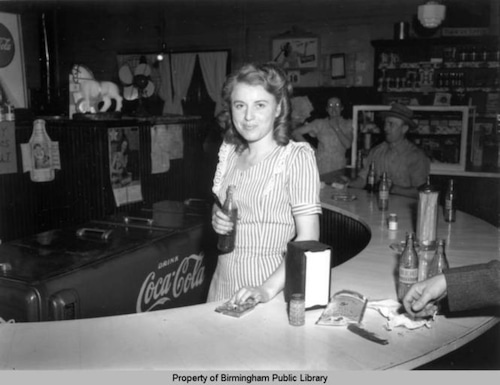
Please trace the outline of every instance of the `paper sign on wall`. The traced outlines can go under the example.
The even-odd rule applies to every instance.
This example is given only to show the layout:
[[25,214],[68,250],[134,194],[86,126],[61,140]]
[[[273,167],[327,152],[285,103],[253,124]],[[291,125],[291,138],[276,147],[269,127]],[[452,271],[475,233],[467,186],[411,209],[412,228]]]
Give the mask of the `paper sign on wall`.
[[15,122],[0,122],[0,174],[17,173],[16,153],[15,130]]
[[152,174],[167,172],[170,168],[170,160],[179,159],[183,159],[183,150],[184,146],[183,139],[183,129],[181,125],[175,124],[171,124],[167,125],[163,124],[159,124],[151,127],[151,148]]

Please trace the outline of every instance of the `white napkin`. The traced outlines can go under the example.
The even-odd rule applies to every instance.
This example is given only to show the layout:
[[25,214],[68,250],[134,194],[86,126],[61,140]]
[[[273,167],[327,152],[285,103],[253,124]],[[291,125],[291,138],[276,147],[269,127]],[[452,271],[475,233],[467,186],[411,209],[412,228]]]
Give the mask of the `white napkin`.
[[429,319],[414,319],[410,317],[408,313],[399,313],[399,309],[401,308],[401,304],[395,300],[389,299],[376,301],[368,301],[367,308],[377,310],[383,317],[387,319],[386,329],[390,331],[397,327],[404,327],[411,330],[417,329],[423,327],[431,328],[431,323],[435,318]]

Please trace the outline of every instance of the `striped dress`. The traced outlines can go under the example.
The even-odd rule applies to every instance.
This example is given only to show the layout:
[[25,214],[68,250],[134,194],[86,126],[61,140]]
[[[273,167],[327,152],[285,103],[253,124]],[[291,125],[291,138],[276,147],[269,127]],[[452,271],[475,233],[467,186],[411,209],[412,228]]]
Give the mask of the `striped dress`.
[[213,191],[223,203],[228,185],[234,184],[236,188],[233,196],[239,211],[236,238],[236,246],[233,252],[219,255],[216,270],[212,279],[207,301],[219,301],[229,299],[236,291],[245,286],[259,286],[275,271],[282,262],[287,245],[296,235],[294,216],[320,214],[321,210],[319,197],[320,183],[314,152],[308,143],[290,141],[288,145],[277,147],[263,160],[244,171],[236,169],[237,156],[234,145],[223,143],[219,151],[219,161],[214,179]]

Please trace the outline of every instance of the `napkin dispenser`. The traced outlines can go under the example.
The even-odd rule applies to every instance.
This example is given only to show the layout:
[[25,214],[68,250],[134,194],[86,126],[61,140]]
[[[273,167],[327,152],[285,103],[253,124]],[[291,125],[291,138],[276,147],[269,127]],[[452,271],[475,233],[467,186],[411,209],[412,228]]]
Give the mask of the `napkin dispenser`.
[[305,298],[305,310],[320,307],[324,307],[329,303],[330,289],[331,257],[331,247],[318,241],[294,241],[287,244],[287,253],[285,259],[285,301],[289,303],[292,294],[304,294]]

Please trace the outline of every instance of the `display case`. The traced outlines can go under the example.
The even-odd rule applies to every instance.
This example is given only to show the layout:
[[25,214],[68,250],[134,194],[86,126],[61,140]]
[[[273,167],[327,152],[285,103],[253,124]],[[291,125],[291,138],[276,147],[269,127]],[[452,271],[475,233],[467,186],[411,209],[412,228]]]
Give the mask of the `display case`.
[[475,120],[468,128],[466,169],[467,173],[500,175],[500,126],[497,117],[500,112],[500,48],[498,36],[447,36],[429,39],[381,40],[371,41],[374,48],[374,86],[379,96],[380,103],[388,105],[394,102],[410,105],[445,107],[454,106],[473,106],[475,110]]
[[[433,106],[408,106],[414,113],[414,117],[417,127],[408,131],[407,138],[424,150],[431,160],[431,173],[437,173],[453,171],[465,171],[467,162],[467,150],[468,127],[473,126],[475,118],[475,108],[467,106],[449,106],[445,107]],[[365,156],[371,148],[383,140],[383,120],[379,112],[389,110],[391,106],[383,105],[355,105],[353,109],[353,119],[354,135],[351,156],[351,165],[361,165],[358,156]]]

